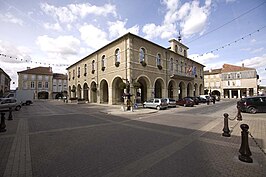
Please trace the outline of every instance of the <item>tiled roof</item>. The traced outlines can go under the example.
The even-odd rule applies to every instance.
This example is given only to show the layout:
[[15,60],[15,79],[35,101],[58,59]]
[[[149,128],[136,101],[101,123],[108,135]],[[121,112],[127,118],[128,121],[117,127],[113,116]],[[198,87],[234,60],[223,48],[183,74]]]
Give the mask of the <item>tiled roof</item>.
[[224,64],[222,70],[222,72],[232,72],[239,71],[252,70],[256,70],[253,68],[249,68],[242,66],[237,66],[228,64]]
[[204,70],[204,75],[209,75],[216,74],[220,74],[222,70],[223,69],[213,69],[205,71]]
[[205,71],[204,70],[204,75],[209,75],[222,73],[227,72],[245,71],[246,70],[255,70],[254,68],[250,68],[241,66],[237,66],[228,64],[224,64],[222,68],[209,70]]
[[67,80],[67,75],[58,73],[54,73],[53,75],[53,79],[56,79]]
[[6,76],[11,82],[11,79],[9,75],[1,68],[0,69],[0,73],[4,73],[2,74],[6,75]]
[[23,71],[19,71],[18,74],[20,73],[25,74],[31,74],[46,75],[50,75],[54,74],[52,72],[52,68],[50,67],[35,67],[37,68],[28,69]]

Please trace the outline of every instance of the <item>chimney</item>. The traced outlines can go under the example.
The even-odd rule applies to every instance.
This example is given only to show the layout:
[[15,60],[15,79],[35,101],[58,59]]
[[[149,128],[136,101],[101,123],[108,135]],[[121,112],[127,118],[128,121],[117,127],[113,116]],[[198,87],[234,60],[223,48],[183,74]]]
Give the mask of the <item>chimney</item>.
[[242,63],[242,67],[244,68],[244,63]]
[[52,67],[49,66],[49,72],[53,73],[52,72]]
[[31,67],[27,67],[27,70],[31,69],[29,68]]

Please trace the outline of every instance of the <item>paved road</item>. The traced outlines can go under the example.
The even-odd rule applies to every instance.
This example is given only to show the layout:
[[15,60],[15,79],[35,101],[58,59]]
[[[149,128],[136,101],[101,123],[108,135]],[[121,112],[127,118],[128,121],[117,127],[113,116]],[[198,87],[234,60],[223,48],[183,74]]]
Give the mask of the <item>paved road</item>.
[[[56,101],[36,102],[32,106],[25,107],[20,111],[14,113],[14,120],[7,122],[7,132],[0,134],[0,153],[1,157],[0,170],[0,176],[9,176],[44,177],[51,176],[60,177],[85,176],[100,177],[104,176],[113,177],[128,177],[132,176],[149,177],[204,176],[248,176],[265,176],[265,157],[254,142],[250,142],[254,164],[247,164],[239,161],[237,157],[240,144],[240,131],[235,129],[231,138],[225,138],[221,136],[221,130],[223,125],[221,113],[227,111],[234,113],[234,104],[225,103],[221,102],[215,105],[201,105],[194,108],[185,108],[181,107],[151,114],[126,116],[127,114],[119,116],[102,113],[100,111],[109,107],[84,104],[66,104]],[[247,121],[258,128],[256,132],[252,131],[260,144],[265,131],[265,119],[260,117],[253,119],[246,117]],[[207,115],[202,113],[201,109],[210,110]]]

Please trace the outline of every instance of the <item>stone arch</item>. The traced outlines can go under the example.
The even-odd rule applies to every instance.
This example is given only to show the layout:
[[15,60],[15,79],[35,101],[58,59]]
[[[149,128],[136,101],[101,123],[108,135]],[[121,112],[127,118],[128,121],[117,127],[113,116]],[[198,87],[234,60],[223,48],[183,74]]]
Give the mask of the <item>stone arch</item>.
[[185,88],[185,84],[182,80],[179,84],[178,89],[178,98],[180,99],[186,96],[185,90],[186,86]]
[[167,86],[168,92],[168,98],[176,98],[177,94],[177,85],[175,81],[174,80],[170,80],[168,84],[168,88]]
[[77,89],[77,98],[80,99],[81,99],[81,91],[82,89],[80,84],[78,84]]
[[97,85],[95,81],[93,81],[90,85],[90,99],[92,103],[96,103],[97,101]]
[[87,101],[89,101],[88,94],[88,90],[89,88],[87,83],[84,83],[83,86],[83,98]]
[[187,85],[187,96],[193,96],[193,88],[191,83],[189,82]]
[[194,85],[193,96],[199,96],[199,91],[198,84],[196,82]]
[[164,85],[164,81],[160,78],[156,79],[156,80],[154,84],[154,97],[157,98],[162,98],[163,96]]
[[200,83],[199,90],[199,95],[202,95],[204,91],[203,89],[203,85],[201,84]]
[[106,80],[104,78],[102,81],[101,79],[100,86],[100,103],[103,103],[108,104],[109,98],[108,88],[108,84]]
[[76,98],[76,87],[77,86],[73,85],[71,90],[72,96],[72,98]]
[[46,91],[41,91],[39,92],[38,93],[38,99],[48,99],[49,97],[49,93]]
[[221,95],[220,91],[216,90],[214,90],[210,93],[213,95],[218,96],[220,97]]
[[138,103],[142,103],[148,99],[148,93],[150,92],[149,89],[151,89],[151,84],[149,83],[151,83],[148,77],[144,76],[140,76],[140,78],[139,76],[137,80],[140,84],[140,88],[136,89],[136,102]]
[[115,77],[112,82],[112,104],[119,104],[123,103],[124,99],[123,98],[124,89],[122,89],[118,86],[124,81],[120,78],[122,77]]

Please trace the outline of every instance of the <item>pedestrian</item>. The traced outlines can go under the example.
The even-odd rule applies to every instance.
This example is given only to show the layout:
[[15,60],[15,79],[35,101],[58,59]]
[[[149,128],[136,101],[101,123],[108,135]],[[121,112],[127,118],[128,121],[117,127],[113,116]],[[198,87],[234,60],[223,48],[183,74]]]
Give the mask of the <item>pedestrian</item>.
[[212,98],[213,105],[214,103],[215,105],[215,99],[216,99],[214,95]]
[[208,106],[210,103],[210,97],[208,96],[206,96],[206,101]]

